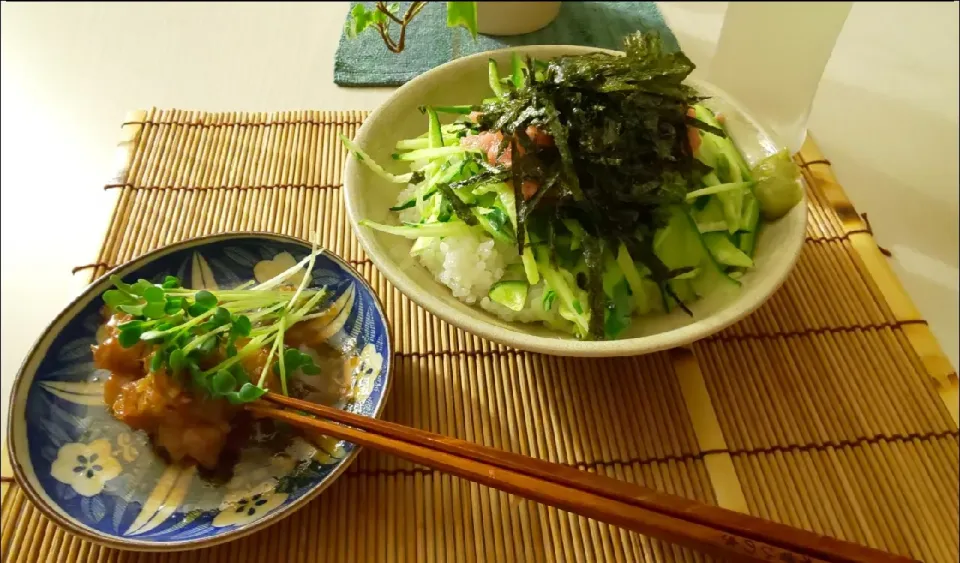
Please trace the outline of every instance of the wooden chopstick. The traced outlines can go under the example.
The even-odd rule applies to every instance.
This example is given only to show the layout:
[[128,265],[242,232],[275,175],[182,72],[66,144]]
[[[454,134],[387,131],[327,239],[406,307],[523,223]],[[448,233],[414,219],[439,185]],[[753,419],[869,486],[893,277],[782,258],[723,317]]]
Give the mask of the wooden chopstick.
[[[255,414],[289,422],[364,446],[375,448],[500,490],[652,536],[695,548],[726,560],[747,561],[764,561],[760,554],[769,554],[771,561],[785,552],[770,545],[759,544],[751,546],[757,554],[745,553],[746,544],[728,544],[727,535],[711,528],[663,515],[626,503],[561,485],[522,473],[380,435],[307,417],[279,409],[253,405],[246,408]],[[796,561],[823,561],[819,559],[801,559],[798,555]]]
[[[246,407],[256,415],[281,420],[405,458],[412,461],[536,501],[721,557],[744,561],[912,561],[907,558],[694,501],[574,468],[491,448],[477,444],[268,392],[261,400]],[[328,419],[323,420],[267,406],[264,402],[294,409]]]

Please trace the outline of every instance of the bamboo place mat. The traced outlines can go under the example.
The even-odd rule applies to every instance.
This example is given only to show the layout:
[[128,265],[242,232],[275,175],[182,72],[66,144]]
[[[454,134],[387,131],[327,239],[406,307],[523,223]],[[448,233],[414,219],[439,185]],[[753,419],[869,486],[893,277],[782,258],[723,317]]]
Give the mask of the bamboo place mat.
[[[303,112],[275,114],[218,114],[157,110],[130,114],[123,126],[117,177],[105,188],[118,191],[117,205],[90,278],[148,251],[189,237],[234,230],[274,231],[304,238],[314,229],[322,231],[322,245],[356,265],[378,291],[390,316],[396,357],[395,383],[385,413],[386,419],[614,476],[699,500],[930,561],[958,560],[958,447],[956,374],[889,268],[865,221],[855,212],[812,140],[798,156],[809,188],[808,238],[794,272],[769,302],[743,322],[690,347],[646,356],[600,360],[551,357],[507,349],[457,330],[407,300],[375,270],[352,233],[341,198],[344,152],[336,134],[354,135],[365,113]],[[699,554],[515,497],[365,449],[348,471],[314,502],[266,530],[219,547],[178,554],[138,554],[99,547],[64,532],[44,518],[9,479],[3,484],[2,539],[4,561],[176,561],[283,562],[360,561],[420,562],[635,561],[703,560]]]

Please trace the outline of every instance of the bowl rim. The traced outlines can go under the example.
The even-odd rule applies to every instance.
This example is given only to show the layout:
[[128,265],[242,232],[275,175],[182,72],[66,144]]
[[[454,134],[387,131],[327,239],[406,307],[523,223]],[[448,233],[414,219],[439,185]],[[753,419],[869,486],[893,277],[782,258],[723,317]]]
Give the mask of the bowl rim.
[[[75,297],[48,323],[23,359],[11,387],[7,424],[6,441],[15,481],[27,497],[42,514],[70,532],[101,545],[128,551],[159,552],[176,552],[190,549],[212,547],[250,535],[280,521],[298,511],[332,485],[355,461],[362,448],[358,444],[320,484],[287,506],[269,513],[255,522],[218,535],[172,542],[151,542],[137,539],[121,540],[92,529],[52,509],[47,502],[34,488],[27,476],[17,451],[14,429],[18,422],[15,418],[13,405],[31,386],[24,386],[26,367],[35,359],[41,344],[72,309],[95,292],[110,276],[183,248],[237,238],[265,238],[312,247],[310,242],[295,236],[263,231],[232,231],[191,237],[147,252],[112,268],[92,282]],[[372,418],[381,418],[392,388],[395,365],[393,354],[392,327],[383,307],[380,297],[359,271],[339,255],[324,249],[323,254],[355,277],[372,295],[378,312],[385,323],[387,352],[390,356],[381,400],[374,410]]]
[[[652,353],[686,345],[716,333],[743,319],[761,306],[780,288],[795,266],[804,243],[808,196],[805,189],[801,190],[802,200],[797,204],[803,217],[794,239],[780,249],[790,253],[790,258],[779,272],[765,283],[754,301],[737,307],[729,307],[689,324],[659,333],[623,339],[582,341],[561,336],[553,337],[534,335],[497,326],[489,321],[458,314],[437,297],[422,288],[391,260],[381,256],[374,243],[374,233],[358,225],[362,218],[358,206],[359,193],[353,189],[353,180],[360,162],[348,155],[343,177],[345,207],[353,230],[364,250],[384,276],[404,295],[442,320],[467,332],[515,349],[561,356],[598,357],[628,356]],[[623,55],[622,51],[575,45],[532,45],[505,48],[477,53],[447,62],[420,75],[398,88],[366,118],[353,139],[361,148],[370,132],[370,126],[384,109],[402,98],[407,90],[428,83],[437,76],[450,70],[517,51],[528,54],[544,53],[551,57],[592,53]],[[733,108],[758,131],[770,139],[774,138],[768,129],[750,114],[742,104],[721,89],[704,80],[687,78],[689,84],[705,87]],[[807,183],[801,175],[801,187]]]

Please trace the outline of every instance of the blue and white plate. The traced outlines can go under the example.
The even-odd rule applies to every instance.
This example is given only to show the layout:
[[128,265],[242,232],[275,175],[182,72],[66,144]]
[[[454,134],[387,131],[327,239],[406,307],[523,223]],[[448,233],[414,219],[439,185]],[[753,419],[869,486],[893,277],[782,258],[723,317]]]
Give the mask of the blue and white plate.
[[[254,429],[249,446],[242,450],[231,474],[218,479],[189,468],[168,463],[154,451],[146,435],[111,417],[103,400],[103,386],[107,373],[94,367],[90,345],[97,343],[103,293],[112,286],[106,275],[92,285],[54,320],[26,358],[14,385],[8,429],[15,474],[27,495],[43,512],[64,527],[87,538],[116,547],[143,550],[171,550],[209,546],[250,533],[280,519],[324,490],[351,462],[359,449],[354,444],[327,438],[307,440],[262,421]],[[266,281],[307,256],[311,247],[300,240],[271,234],[252,233],[215,235],[174,244],[141,257],[112,271],[129,282],[144,278],[158,283],[167,275],[177,275],[187,288],[231,288],[251,280]],[[324,330],[332,345],[355,357],[359,366],[347,383],[350,390],[342,408],[370,417],[379,417],[390,387],[391,353],[387,323],[374,292],[358,273],[337,257],[326,253],[317,256],[310,287],[326,286],[331,293],[328,303],[339,311]]]

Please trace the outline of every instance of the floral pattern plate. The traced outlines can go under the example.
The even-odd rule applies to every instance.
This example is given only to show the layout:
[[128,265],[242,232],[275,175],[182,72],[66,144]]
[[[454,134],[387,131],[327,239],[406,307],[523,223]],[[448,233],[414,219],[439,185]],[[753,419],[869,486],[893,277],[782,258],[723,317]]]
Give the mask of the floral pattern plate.
[[[267,421],[257,422],[229,475],[219,476],[168,463],[154,451],[146,435],[111,417],[102,398],[107,372],[94,368],[90,346],[97,343],[103,292],[112,286],[106,275],[92,285],[54,320],[26,358],[14,386],[8,427],[15,474],[30,498],[51,518],[72,531],[100,543],[128,549],[167,550],[203,547],[239,537],[274,522],[322,491],[349,465],[359,449],[354,444],[323,437],[303,438]],[[317,319],[319,331],[355,366],[347,378],[340,407],[365,416],[379,417],[390,386],[391,353],[387,323],[375,294],[358,273],[337,257],[324,252],[317,259],[309,280],[312,287],[326,286],[330,292],[327,303],[335,313]],[[144,278],[158,283],[168,274],[177,275],[187,288],[231,288],[251,280],[265,281],[302,260],[311,250],[305,242],[273,234],[243,233],[208,236],[179,243],[142,256],[112,271],[129,282]],[[311,389],[309,381],[294,381],[294,388]]]

